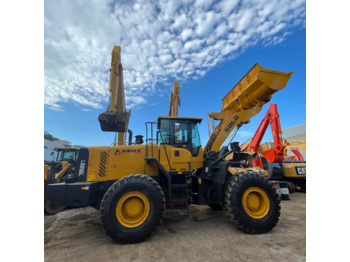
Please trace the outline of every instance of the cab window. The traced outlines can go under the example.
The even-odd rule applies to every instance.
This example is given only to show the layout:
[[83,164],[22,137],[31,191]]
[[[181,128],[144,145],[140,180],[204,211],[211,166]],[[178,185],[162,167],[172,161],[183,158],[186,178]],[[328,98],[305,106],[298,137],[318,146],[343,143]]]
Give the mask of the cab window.
[[59,150],[58,153],[57,157],[57,161],[72,161],[74,160],[75,162],[77,155],[77,151],[71,151],[63,150]]
[[192,154],[193,156],[197,156],[199,153],[201,145],[201,142],[198,129],[198,125],[193,123],[191,123],[191,127],[192,143]]
[[158,143],[163,144],[170,144],[170,121],[166,119],[162,119],[160,122],[160,124],[158,136]]
[[187,130],[188,125],[183,123],[176,122],[173,124],[175,124],[174,128],[175,132],[175,137],[174,135],[175,140],[175,144],[187,144],[188,142],[188,128]]

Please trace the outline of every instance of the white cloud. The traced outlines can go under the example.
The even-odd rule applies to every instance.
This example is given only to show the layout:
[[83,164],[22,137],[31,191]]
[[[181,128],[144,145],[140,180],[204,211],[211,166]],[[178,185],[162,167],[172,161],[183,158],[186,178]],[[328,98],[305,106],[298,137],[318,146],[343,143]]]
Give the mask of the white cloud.
[[239,0],[223,0],[225,1],[221,1],[217,4],[216,8],[222,12],[224,16],[226,16],[231,13],[232,10],[236,7],[239,2]]
[[215,33],[217,37],[221,37],[223,35],[227,32],[227,28],[226,21],[223,22],[217,26],[216,31],[215,29]]
[[162,64],[166,64],[170,63],[173,59],[172,55],[168,54],[166,54],[159,57],[159,58],[162,63]]
[[178,30],[183,28],[191,24],[191,20],[188,19],[185,13],[180,14],[182,15],[176,16],[175,17],[174,24],[173,22],[170,26],[170,29],[174,30]]
[[185,28],[181,33],[180,35],[183,41],[186,41],[193,33],[192,29],[190,28]]
[[133,107],[137,105],[146,103],[146,99],[144,97],[138,96],[127,96],[126,99],[126,104],[128,109]]
[[213,1],[214,0],[195,0],[194,2],[194,6],[195,8],[199,8],[203,10],[206,10],[212,5]]
[[204,40],[196,39],[195,40],[189,41],[185,43],[184,48],[189,51],[198,50],[201,48],[201,44],[205,41]]
[[254,16],[255,9],[251,8],[246,8],[248,9],[243,9],[240,13],[240,17],[238,21],[237,20],[237,25],[235,29],[237,31],[241,31],[246,30],[247,27],[252,26],[252,19]]
[[288,1],[270,0],[247,0],[243,1],[233,0],[220,1],[214,0],[161,0],[157,1],[139,0],[130,1],[114,0],[97,1],[93,0],[77,1],[63,0],[59,1],[47,0],[45,4],[44,26],[45,30],[45,72],[45,105],[54,110],[63,110],[62,103],[74,102],[82,105],[83,110],[94,108],[102,108],[102,103],[106,103],[108,99],[110,56],[114,45],[121,45],[121,54],[124,71],[124,83],[127,106],[131,107],[146,103],[153,96],[163,92],[161,86],[167,85],[167,92],[174,78],[183,81],[204,76],[209,70],[225,60],[234,58],[250,46],[260,43],[266,46],[279,44],[297,27],[305,27],[305,0]]
[[180,53],[182,48],[183,48],[183,45],[181,41],[177,39],[170,41],[168,45],[168,46],[173,54],[177,54],[176,55]]
[[205,13],[196,19],[197,26],[196,28],[196,32],[200,37],[204,37],[211,33],[213,31],[213,27],[214,27],[218,20],[220,20],[220,16],[219,14],[212,11],[208,11],[210,12]]

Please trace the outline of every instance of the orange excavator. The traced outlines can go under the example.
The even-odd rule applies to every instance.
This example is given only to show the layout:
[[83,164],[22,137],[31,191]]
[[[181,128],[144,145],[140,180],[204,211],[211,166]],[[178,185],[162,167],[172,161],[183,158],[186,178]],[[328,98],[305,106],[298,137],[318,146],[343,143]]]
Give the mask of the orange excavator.
[[[279,163],[283,162],[284,158],[284,150],[285,146],[282,144],[282,140],[281,136],[282,132],[280,124],[279,115],[277,109],[277,104],[271,103],[268,111],[263,119],[260,124],[257,130],[250,143],[249,152],[259,152],[260,143],[264,135],[269,124],[270,124],[273,136],[274,144],[274,148],[269,149],[260,152],[262,156],[266,158],[270,163]],[[262,161],[257,153],[257,158],[254,160],[252,162],[255,167],[259,166],[263,168]]]
[[[259,167],[269,172],[269,178],[273,180],[283,180],[288,181],[288,184],[291,191],[296,189],[300,191],[306,190],[306,162],[296,146],[292,145],[286,140],[282,138],[282,132],[280,122],[280,116],[279,116],[276,104],[270,102],[270,107],[268,111],[265,115],[253,137],[249,141],[249,143],[243,143],[241,146],[241,151],[246,152],[256,153],[256,159],[251,161],[254,167]],[[267,129],[268,125],[270,125],[274,142],[274,147],[270,148],[260,145],[262,139]],[[287,149],[293,152],[295,156],[287,156]],[[304,142],[303,146],[299,148],[307,148]]]

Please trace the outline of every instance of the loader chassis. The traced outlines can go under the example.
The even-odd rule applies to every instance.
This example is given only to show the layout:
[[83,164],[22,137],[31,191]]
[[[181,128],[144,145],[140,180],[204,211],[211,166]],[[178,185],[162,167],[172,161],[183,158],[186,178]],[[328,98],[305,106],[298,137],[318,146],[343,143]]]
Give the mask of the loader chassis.
[[[60,183],[48,184],[48,199],[56,203],[70,207],[92,206],[99,209],[102,227],[107,234],[118,243],[130,243],[139,242],[150,236],[162,220],[165,210],[183,210],[188,212],[190,204],[207,205],[215,209],[222,209],[231,220],[243,231],[252,234],[268,232],[277,224],[280,214],[280,204],[276,190],[269,182],[262,169],[251,167],[252,155],[241,152],[237,142],[231,143],[233,135],[225,147],[223,144],[231,133],[235,134],[242,125],[246,123],[261,110],[263,105],[270,101],[273,94],[284,88],[293,72],[286,73],[267,69],[256,64],[234,87],[223,99],[221,111],[208,114],[207,118],[212,120],[213,128],[206,146],[202,149],[198,128],[202,119],[193,117],[178,117],[176,106],[180,103],[178,97],[178,83],[174,83],[173,97],[168,116],[159,117],[156,123],[146,121],[146,143],[142,144],[142,138],[129,145],[120,144],[112,146],[85,147],[80,149],[74,172],[65,174]],[[215,120],[220,122],[215,128]]]
[[[153,200],[164,204],[164,210],[161,206],[156,208],[157,216],[162,216],[165,209],[188,209],[189,204],[208,205],[216,209],[224,209],[234,221],[238,219],[237,212],[230,209],[238,210],[245,213],[246,219],[241,220],[240,229],[250,233],[262,233],[271,230],[277,222],[280,210],[276,192],[259,169],[253,169],[248,165],[252,159],[251,154],[241,153],[238,143],[232,143],[229,150],[226,146],[219,152],[210,151],[204,156],[202,152],[197,126],[201,120],[197,118],[177,118],[159,117],[158,122],[157,143],[153,144],[121,146],[81,148],[73,174],[68,175],[64,178],[64,182],[48,185],[48,198],[55,203],[69,207],[77,207],[92,206],[100,210],[101,218],[104,222],[103,226],[107,234],[120,243],[127,243],[140,241],[148,236],[146,232],[151,232],[156,225],[159,217],[153,218],[148,227],[135,237],[127,237],[130,232],[121,235],[117,228],[124,227],[134,229],[139,226],[139,221],[146,223],[150,208],[154,205]],[[262,217],[269,216],[275,217],[260,225],[253,226],[251,221],[256,221],[262,211],[266,213]],[[243,203],[238,206],[232,206],[235,201],[231,199],[241,197]],[[250,186],[243,178],[248,175],[254,183]],[[225,160],[225,156],[233,152],[232,159]],[[126,182],[125,187],[130,189],[123,192],[124,188],[119,184]],[[254,192],[248,191],[249,197],[243,195],[250,187]],[[148,192],[146,188],[154,188],[157,192]],[[156,197],[164,194],[164,202]],[[116,202],[115,196],[119,196],[122,203]],[[233,186],[241,188],[237,191],[232,191]],[[161,193],[157,190],[154,181],[161,189]],[[114,214],[119,219],[111,218],[110,213]],[[180,122],[182,129],[176,129]],[[152,201],[152,193],[156,195]],[[248,203],[255,206],[251,208]],[[139,186],[141,191],[136,190]]]
[[[239,147],[234,148],[233,158],[228,161],[218,158],[224,154],[211,151],[204,157],[202,152],[197,125],[202,121],[197,118],[158,118],[158,124],[159,130],[156,144],[121,146],[81,148],[79,154],[73,174],[67,175],[62,183],[50,184],[49,196],[56,203],[70,207],[77,207],[93,205],[98,208],[104,194],[114,182],[130,174],[145,174],[155,179],[166,191],[167,206],[189,205],[187,203],[207,205],[214,202],[221,203],[223,199],[223,188],[228,176],[232,174],[228,171],[228,167],[242,167],[243,161],[248,163],[251,158],[249,154],[237,152]],[[170,187],[174,184],[183,189],[176,192],[177,198],[173,197],[175,189]],[[180,123],[184,129],[175,130]],[[177,140],[179,136],[179,132],[181,136],[181,141]],[[232,152],[226,148],[225,153]],[[178,197],[182,202],[177,201]]]

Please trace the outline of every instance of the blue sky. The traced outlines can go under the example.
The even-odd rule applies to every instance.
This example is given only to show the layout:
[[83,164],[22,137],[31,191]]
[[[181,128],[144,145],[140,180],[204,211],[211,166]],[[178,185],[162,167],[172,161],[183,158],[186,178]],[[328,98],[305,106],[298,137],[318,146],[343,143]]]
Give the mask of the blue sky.
[[[195,10],[172,6],[164,7],[151,5],[141,4],[143,10],[130,12],[126,0],[122,6],[117,2],[45,0],[41,1],[3,1],[0,19],[3,38],[1,50],[2,78],[2,122],[6,125],[1,130],[3,146],[2,156],[6,173],[15,175],[17,181],[27,181],[16,185],[16,190],[21,194],[13,194],[13,187],[3,187],[3,199],[10,195],[16,201],[4,201],[4,210],[10,210],[13,215],[3,218],[5,224],[23,228],[30,238],[22,237],[22,246],[28,252],[17,252],[18,238],[14,238],[12,227],[5,231],[7,242],[14,242],[1,252],[4,258],[15,257],[23,260],[22,254],[37,253],[39,259],[43,260],[44,249],[42,205],[27,205],[20,209],[13,209],[13,202],[23,202],[23,195],[31,198],[31,203],[42,203],[42,176],[34,175],[28,181],[28,172],[13,171],[19,164],[30,168],[29,174],[40,174],[42,170],[43,143],[42,134],[44,129],[58,137],[76,144],[95,145],[109,145],[113,140],[113,134],[100,132],[97,116],[106,109],[107,91],[111,51],[114,45],[121,45],[128,105],[132,106],[131,127],[135,133],[144,134],[144,122],[166,114],[172,82],[176,77],[181,85],[181,101],[180,115],[191,115],[205,117],[206,113],[221,109],[221,99],[255,62],[272,69],[290,71],[295,71],[286,88],[275,95],[271,101],[278,104],[283,129],[305,121],[305,92],[307,103],[308,185],[307,208],[307,252],[309,261],[333,260],[340,261],[347,256],[347,241],[342,241],[341,236],[349,235],[349,230],[341,223],[333,223],[331,227],[324,227],[324,221],[333,221],[336,214],[344,210],[344,202],[333,199],[348,199],[348,190],[340,190],[338,185],[330,186],[329,177],[335,175],[342,185],[349,185],[349,175],[344,170],[344,165],[335,165],[333,161],[325,161],[329,142],[332,150],[337,152],[337,163],[347,163],[349,143],[347,82],[350,39],[347,33],[350,20],[348,1],[307,1],[307,71],[305,67],[305,1],[246,1],[235,6],[228,6],[232,1],[217,6],[215,1],[197,1]],[[191,56],[181,56],[193,62],[185,69],[173,64],[174,68],[170,66],[179,56],[172,53],[177,43],[164,44],[175,38],[183,44],[178,50],[190,52]],[[261,113],[241,130],[253,133],[268,108],[266,104]],[[209,53],[212,63],[201,63],[196,46],[205,51],[206,46],[213,48]],[[29,217],[31,228],[22,223],[23,211],[36,215]],[[205,120],[202,124],[201,135],[204,145],[207,132]],[[23,157],[18,153],[30,148],[30,157]],[[186,13],[188,20],[181,21],[181,10]],[[319,237],[321,228],[328,240]],[[175,1],[187,5],[191,5],[190,1]],[[215,49],[220,43],[229,47]],[[320,210],[325,210],[326,205],[327,209],[320,220]],[[186,45],[191,39],[206,40],[192,42]],[[149,52],[143,52],[142,46],[148,47]],[[191,69],[196,73],[186,78]],[[122,28],[119,22],[120,18],[124,20]],[[237,44],[237,49],[233,49],[232,43]],[[182,73],[177,78],[174,72]],[[307,74],[305,91],[305,70]]]
[[[101,131],[97,119],[98,115],[106,110],[108,97],[109,70],[112,49],[115,44],[121,46],[121,54],[124,71],[124,83],[127,107],[132,110],[129,127],[135,135],[145,135],[145,121],[155,121],[159,115],[167,115],[170,94],[174,80],[179,80],[181,105],[179,111],[179,116],[189,116],[202,117],[203,121],[200,128],[202,144],[206,143],[208,137],[206,113],[217,112],[221,109],[221,100],[256,62],[269,69],[294,72],[286,88],[273,96],[271,102],[277,103],[283,129],[306,122],[306,56],[305,1],[214,1],[210,0],[186,1],[140,1],[57,1],[46,0],[45,4],[44,23],[44,76],[44,129],[56,137],[80,145],[111,145],[115,134]],[[253,118],[249,124],[242,127],[235,140],[243,142],[252,136],[268,108],[268,103],[259,114]],[[264,140],[272,139],[269,130]]]

